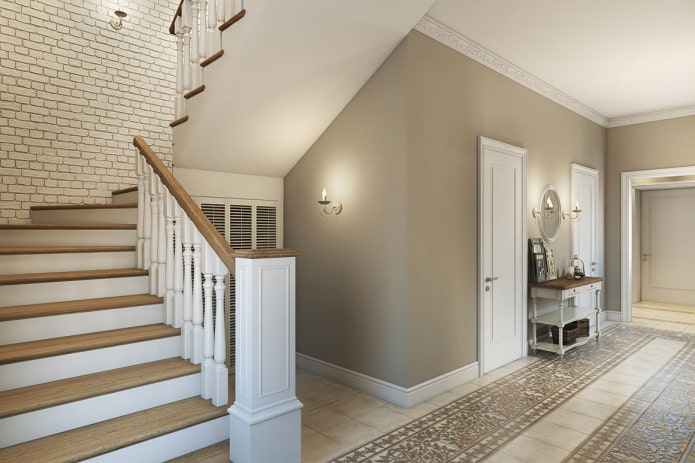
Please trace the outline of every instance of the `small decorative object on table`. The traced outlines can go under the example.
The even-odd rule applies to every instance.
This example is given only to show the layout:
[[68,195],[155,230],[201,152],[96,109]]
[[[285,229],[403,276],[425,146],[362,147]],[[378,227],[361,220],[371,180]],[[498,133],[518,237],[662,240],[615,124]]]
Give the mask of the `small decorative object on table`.
[[581,259],[575,254],[568,269],[567,278],[570,279],[580,279],[585,277],[585,268],[583,260]]

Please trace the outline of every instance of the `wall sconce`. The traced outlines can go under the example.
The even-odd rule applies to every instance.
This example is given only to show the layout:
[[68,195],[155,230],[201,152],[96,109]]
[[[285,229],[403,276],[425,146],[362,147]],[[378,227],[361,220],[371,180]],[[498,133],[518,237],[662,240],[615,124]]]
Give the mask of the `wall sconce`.
[[125,12],[119,9],[119,10],[115,11],[115,16],[114,17],[110,19],[109,23],[113,29],[118,30],[122,29],[123,25],[123,19],[128,15]]
[[342,211],[342,203],[339,201],[331,201],[327,200],[327,192],[324,186],[322,193],[322,199],[317,202],[322,205],[321,212],[320,210],[321,215],[327,215],[332,214],[339,215]]
[[570,212],[563,211],[562,216],[564,220],[579,221],[580,219],[580,214],[582,211],[579,207],[579,203],[577,202],[574,209]]
[[546,204],[544,208],[544,212],[539,211],[538,208],[533,208],[532,212],[532,216],[535,218],[541,217],[542,218],[547,218],[551,216],[555,213],[555,209],[553,204],[550,198],[548,196]]

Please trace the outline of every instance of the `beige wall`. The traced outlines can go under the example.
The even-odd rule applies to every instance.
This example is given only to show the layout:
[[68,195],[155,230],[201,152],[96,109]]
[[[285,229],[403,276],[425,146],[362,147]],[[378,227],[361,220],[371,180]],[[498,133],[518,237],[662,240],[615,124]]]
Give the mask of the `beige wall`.
[[607,129],[606,194],[606,276],[609,283],[606,288],[607,308],[620,311],[620,250],[621,246],[620,213],[620,190],[621,172],[690,166],[695,165],[695,116],[660,121]]
[[[285,179],[286,245],[298,250],[298,351],[407,388],[477,361],[477,137],[481,135],[528,149],[528,208],[536,204],[544,185],[554,183],[565,206],[570,198],[570,163],[575,162],[600,170],[603,183],[605,135],[606,130],[418,32],[412,32]],[[344,212],[339,217],[320,218],[315,202],[325,181],[330,196],[343,200]],[[565,224],[554,247],[560,268],[570,259],[570,228]],[[539,237],[538,228],[528,213],[529,237]],[[332,187],[333,178],[344,179]]]

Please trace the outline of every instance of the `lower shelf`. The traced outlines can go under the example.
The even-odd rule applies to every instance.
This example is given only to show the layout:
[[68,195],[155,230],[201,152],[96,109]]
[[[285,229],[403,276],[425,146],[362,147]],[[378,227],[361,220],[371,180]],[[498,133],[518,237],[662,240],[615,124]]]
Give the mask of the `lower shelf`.
[[537,342],[530,347],[535,350],[539,350],[557,353],[561,355],[570,350],[576,347],[582,346],[592,339],[597,338],[600,334],[600,332],[592,332],[589,336],[585,337],[579,337],[573,344],[561,346],[561,345],[550,342]]

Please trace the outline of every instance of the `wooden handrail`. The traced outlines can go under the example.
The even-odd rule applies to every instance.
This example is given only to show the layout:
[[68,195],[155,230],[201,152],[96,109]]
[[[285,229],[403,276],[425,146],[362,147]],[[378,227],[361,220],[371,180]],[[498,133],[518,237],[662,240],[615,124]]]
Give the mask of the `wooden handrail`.
[[182,15],[182,11],[183,5],[184,0],[180,0],[178,7],[176,11],[173,19],[169,28],[169,33],[172,35],[176,35],[176,21],[178,17]]
[[162,162],[142,137],[135,137],[133,143],[137,148],[154,171],[196,227],[203,237],[212,248],[227,267],[233,276],[235,269],[235,264],[234,251],[205,215],[188,193],[184,188]]

